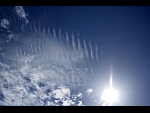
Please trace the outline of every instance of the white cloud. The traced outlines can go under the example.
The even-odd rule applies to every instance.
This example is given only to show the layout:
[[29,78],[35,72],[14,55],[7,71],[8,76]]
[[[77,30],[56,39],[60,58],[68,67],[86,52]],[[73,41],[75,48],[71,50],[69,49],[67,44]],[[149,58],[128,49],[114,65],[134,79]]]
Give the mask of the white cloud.
[[64,103],[61,105],[66,106],[74,105],[76,103],[72,101],[73,100],[68,99],[64,101],[61,101]]
[[77,101],[80,103],[76,106],[83,106],[82,101]]
[[[71,49],[69,44],[66,45],[60,41],[56,41],[51,40],[49,36],[45,37],[45,33],[43,36],[43,32],[38,31],[38,35],[37,37],[33,35],[35,32],[26,35],[19,33],[19,27],[18,30],[17,34],[12,31],[7,34],[9,41],[13,39],[18,41],[16,46],[9,46],[5,50],[9,51],[6,56],[10,57],[9,62],[5,63],[0,62],[0,91],[5,95],[4,101],[0,101],[0,105],[43,105],[58,105],[60,102],[64,106],[76,105],[80,106],[84,104],[80,100],[78,104],[74,101],[76,101],[83,97],[83,93],[74,94],[71,98],[70,89],[68,88],[72,88],[72,86],[82,85],[82,81],[85,85],[87,77],[86,75],[88,72],[88,67],[83,67],[75,64],[82,63],[88,63],[83,61],[85,60],[84,55],[88,50],[87,48],[83,49],[79,46],[79,52],[75,49]],[[16,6],[15,9],[16,14],[19,18],[28,23],[27,14],[22,6]],[[6,18],[1,21],[1,27],[5,28],[5,29],[9,28],[9,22]],[[91,94],[93,91],[93,89],[88,89],[86,93]],[[72,46],[77,49],[76,45],[73,44],[77,41],[74,39]],[[39,86],[38,82],[42,82],[45,86]],[[66,84],[70,87],[62,87],[66,85]],[[89,46],[92,52],[91,44],[90,46]],[[14,53],[9,55],[9,52]],[[92,57],[93,59],[93,53],[91,53]],[[30,26],[28,30],[31,30]],[[41,39],[44,35],[44,37],[41,41]],[[56,38],[55,36],[51,38]],[[69,37],[65,37],[69,39],[70,41]],[[56,88],[59,84],[60,86]],[[79,44],[81,43],[83,42],[79,42]],[[37,45],[33,44],[37,43]],[[29,81],[26,80],[29,79]],[[47,90],[50,89],[50,91]],[[19,41],[18,39],[19,36]],[[2,52],[1,55],[2,57]],[[29,54],[34,54],[32,55]]]
[[57,89],[52,92],[52,96],[55,98],[60,99],[62,99],[67,96],[68,97],[69,96],[70,98],[70,90],[64,87],[59,87],[59,89]]
[[82,93],[79,93],[77,96],[77,97],[82,98],[83,97]]
[[10,22],[6,19],[5,18],[1,20],[1,27],[6,28],[6,30],[9,26]]
[[93,92],[93,89],[88,89],[87,92],[89,95]]
[[28,15],[26,14],[23,7],[21,6],[15,6],[15,10],[17,15],[27,23],[28,23],[28,20],[26,16]]

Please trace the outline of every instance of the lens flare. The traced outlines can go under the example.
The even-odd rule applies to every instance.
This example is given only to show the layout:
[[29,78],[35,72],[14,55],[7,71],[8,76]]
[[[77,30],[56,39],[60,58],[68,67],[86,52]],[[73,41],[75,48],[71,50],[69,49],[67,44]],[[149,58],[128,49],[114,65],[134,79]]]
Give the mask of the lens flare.
[[118,93],[115,89],[111,88],[109,88],[105,90],[104,91],[101,96],[101,98],[102,100],[107,102],[108,103],[110,104],[108,105],[112,105],[113,102],[118,100]]
[[111,68],[110,75],[110,87],[106,89],[102,92],[101,99],[103,101],[102,105],[104,106],[108,105],[105,103],[108,103],[110,107],[112,104],[112,103],[118,100],[118,91],[113,88],[112,81],[113,80],[112,75],[112,70]]

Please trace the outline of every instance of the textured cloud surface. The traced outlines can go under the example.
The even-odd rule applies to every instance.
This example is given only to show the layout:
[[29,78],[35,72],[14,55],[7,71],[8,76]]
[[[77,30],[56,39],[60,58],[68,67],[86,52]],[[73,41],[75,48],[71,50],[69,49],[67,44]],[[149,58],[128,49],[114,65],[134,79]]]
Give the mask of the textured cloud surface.
[[[56,105],[61,105],[65,106],[74,105],[80,106],[83,105],[81,100],[76,98],[83,98],[83,94],[79,92],[79,93],[75,95],[71,95],[71,90],[69,89],[79,86],[84,86],[90,79],[92,73],[92,69],[90,66],[90,61],[93,61],[93,59],[98,60],[98,49],[96,44],[92,49],[92,44],[90,40],[90,42],[82,41],[74,36],[73,32],[69,34],[67,31],[64,36],[65,37],[61,36],[62,32],[60,29],[58,37],[57,36],[56,31],[48,28],[40,28],[35,25],[30,25],[28,20],[26,16],[27,15],[22,6],[17,6],[14,8],[15,14],[26,23],[10,23],[9,19],[2,18],[1,23],[1,29],[6,29],[6,31],[2,33],[0,43],[1,43],[0,48],[0,84],[0,105],[32,105],[36,106],[51,105],[58,106]],[[94,90],[91,89],[87,90],[88,94],[89,94]],[[11,26],[15,24],[17,26]],[[93,52],[95,47],[95,53]]]

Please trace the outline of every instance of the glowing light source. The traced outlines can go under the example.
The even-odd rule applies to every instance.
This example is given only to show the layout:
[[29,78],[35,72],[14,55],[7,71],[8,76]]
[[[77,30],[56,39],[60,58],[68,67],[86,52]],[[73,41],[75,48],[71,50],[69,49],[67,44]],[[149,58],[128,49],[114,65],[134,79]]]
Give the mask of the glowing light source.
[[110,87],[107,89],[103,91],[105,92],[102,92],[101,99],[103,101],[102,105],[105,106],[107,102],[110,106],[111,106],[113,102],[118,100],[118,93],[112,86],[112,71],[111,69],[110,78]]
[[115,101],[117,101],[118,97],[118,92],[114,89],[110,87],[110,88],[107,89],[102,93],[101,98],[102,100],[107,102],[108,103],[110,104],[108,105],[113,105],[111,104]]

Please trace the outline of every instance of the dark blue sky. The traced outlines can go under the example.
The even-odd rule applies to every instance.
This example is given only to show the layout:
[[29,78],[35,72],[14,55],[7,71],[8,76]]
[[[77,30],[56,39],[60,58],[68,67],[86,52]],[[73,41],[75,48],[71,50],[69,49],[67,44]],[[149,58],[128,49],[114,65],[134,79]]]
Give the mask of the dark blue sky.
[[109,84],[109,75],[112,68],[113,72],[113,83],[115,87],[119,89],[120,94],[120,98],[119,100],[122,105],[150,105],[150,95],[149,97],[150,89],[150,6],[52,6],[48,7],[42,6],[28,7],[26,5],[25,9],[29,14],[28,18],[32,22],[39,20],[42,25],[50,25],[52,29],[54,26],[57,30],[60,28],[67,30],[65,31],[73,30],[76,34],[79,30],[79,36],[82,42],[83,39],[95,41],[98,45],[99,51],[100,56],[100,49],[102,45],[104,56],[104,61],[100,61],[99,64],[96,64],[97,70],[94,81],[93,86],[98,90],[104,86]]
[[[103,85],[109,83],[109,74],[112,67],[113,73],[113,83],[116,88],[119,88],[120,93],[120,102],[123,105],[150,105],[150,99],[149,95],[150,91],[149,85],[150,87],[150,37],[150,7],[146,6],[93,6],[95,7],[89,6],[66,6],[68,7],[63,6],[59,7],[44,7],[28,8],[32,11],[31,16],[33,12],[41,22],[44,24],[50,23],[49,24],[57,29],[62,28],[68,30],[72,30],[77,33],[78,30],[80,34],[80,38],[84,38],[88,40],[96,41],[99,45],[103,47],[104,57],[104,62],[100,62],[98,69],[100,68],[99,72],[95,77],[96,82],[92,84],[94,84],[96,89],[97,89],[106,85]],[[46,19],[43,15],[45,11],[48,14]],[[106,82],[102,81],[106,79]]]

